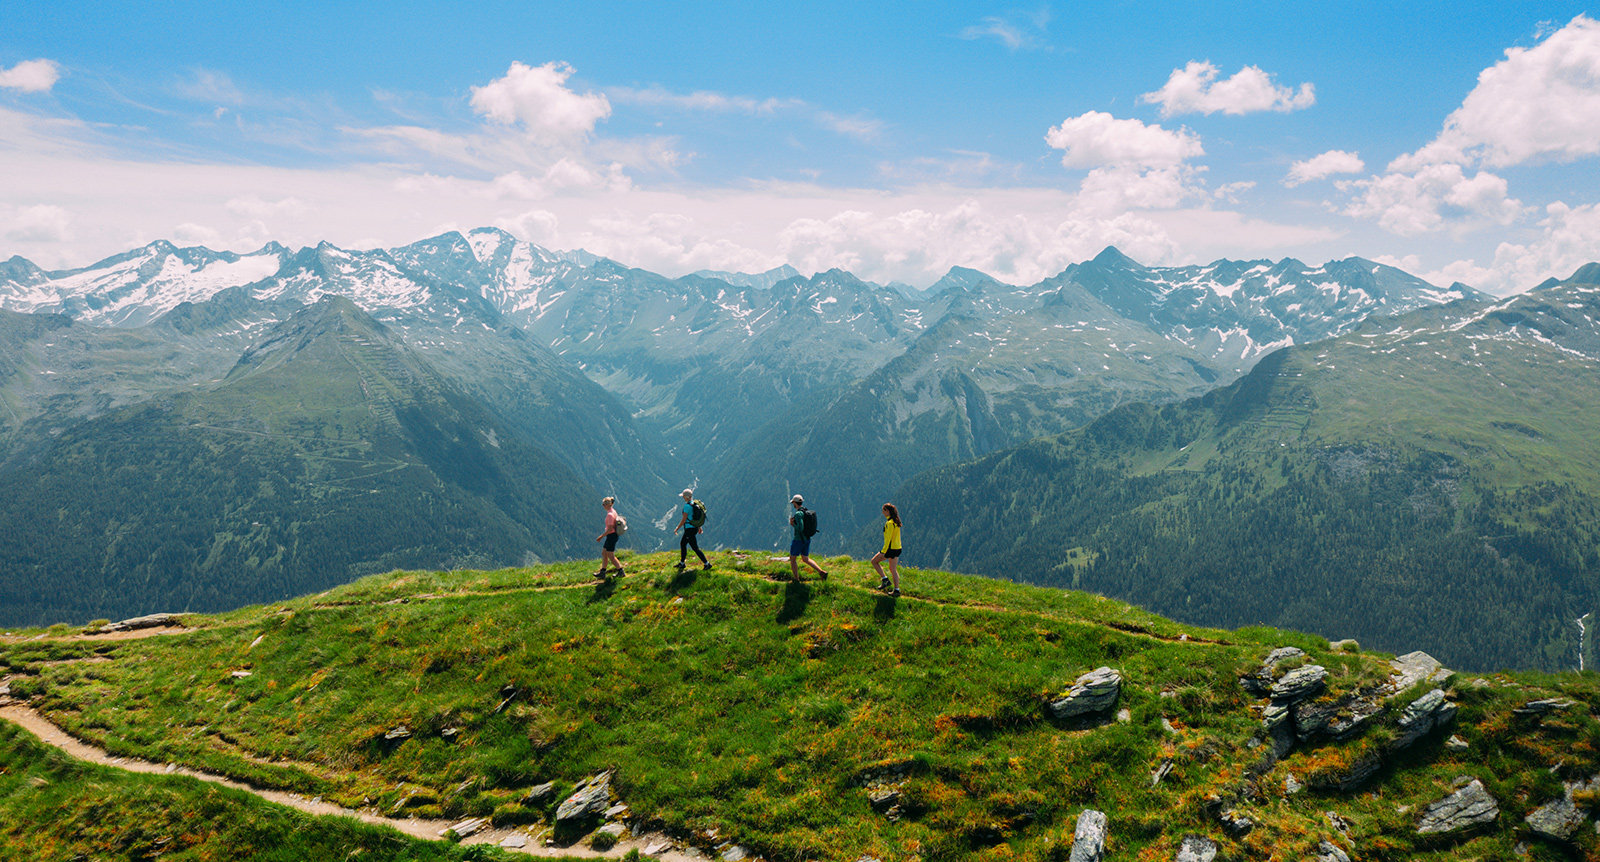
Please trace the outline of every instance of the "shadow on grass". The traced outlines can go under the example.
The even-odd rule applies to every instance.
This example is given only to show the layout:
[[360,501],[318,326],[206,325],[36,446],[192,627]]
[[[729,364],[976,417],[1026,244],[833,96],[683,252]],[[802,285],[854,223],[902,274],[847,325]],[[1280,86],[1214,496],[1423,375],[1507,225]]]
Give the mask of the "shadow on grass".
[[803,615],[812,597],[812,590],[806,583],[799,581],[791,581],[786,584],[784,592],[784,600],[776,618],[777,623],[788,623]]
[[590,597],[586,600],[586,604],[591,605],[595,603],[603,601],[611,597],[616,592],[618,577],[611,577],[596,584],[593,592]]
[[874,619],[879,622],[886,622],[894,617],[897,605],[897,599],[892,596],[884,595],[877,598],[874,610]]
[[698,570],[690,567],[677,571],[673,578],[666,586],[666,591],[673,594],[681,592],[694,584],[698,575]]

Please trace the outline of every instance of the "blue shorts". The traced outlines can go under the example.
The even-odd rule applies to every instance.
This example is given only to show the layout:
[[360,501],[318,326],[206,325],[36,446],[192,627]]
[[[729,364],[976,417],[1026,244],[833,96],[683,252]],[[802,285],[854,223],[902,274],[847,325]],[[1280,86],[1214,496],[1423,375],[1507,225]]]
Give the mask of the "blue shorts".
[[790,557],[809,556],[809,551],[810,537],[793,538],[790,548]]
[[603,546],[604,550],[609,552],[615,550],[619,536],[616,532],[606,534]]

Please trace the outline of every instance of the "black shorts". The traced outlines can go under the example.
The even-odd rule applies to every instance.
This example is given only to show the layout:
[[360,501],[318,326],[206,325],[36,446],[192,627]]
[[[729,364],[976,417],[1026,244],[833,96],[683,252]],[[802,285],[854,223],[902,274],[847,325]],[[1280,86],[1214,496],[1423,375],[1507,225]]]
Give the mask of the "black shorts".
[[896,558],[900,557],[903,549],[901,548],[894,548],[883,552],[883,556],[886,558]]
[[614,551],[619,537],[616,532],[606,534],[603,546],[603,549],[608,552]]

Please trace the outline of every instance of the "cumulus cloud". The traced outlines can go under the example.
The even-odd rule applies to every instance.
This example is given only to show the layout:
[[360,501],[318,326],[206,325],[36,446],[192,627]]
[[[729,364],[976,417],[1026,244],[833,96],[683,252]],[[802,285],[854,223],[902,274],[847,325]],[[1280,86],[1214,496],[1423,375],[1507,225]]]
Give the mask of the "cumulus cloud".
[[1199,137],[1184,129],[1169,131],[1158,125],[1147,125],[1138,119],[1118,119],[1109,113],[1092,111],[1069,119],[1048,130],[1045,141],[1053,148],[1064,150],[1062,165],[1069,168],[1092,168],[1104,166],[1171,167],[1204,153]]
[[1164,86],[1159,90],[1141,95],[1141,101],[1160,105],[1160,112],[1165,117],[1188,113],[1240,115],[1266,111],[1288,112],[1309,107],[1316,102],[1312,83],[1303,83],[1295,90],[1275,84],[1270,74],[1255,66],[1246,66],[1229,78],[1217,80],[1220,70],[1208,61],[1191,61],[1182,69],[1175,69]]
[[1476,86],[1446,121],[1437,138],[1414,153],[1402,156],[1389,165],[1389,171],[1414,171],[1431,164],[1449,163],[1499,168],[1531,162],[1568,161],[1600,154],[1600,22],[1581,15],[1531,48],[1516,47],[1506,50],[1506,58],[1480,73]]
[[1533,240],[1521,243],[1503,242],[1498,245],[1491,263],[1486,268],[1465,260],[1444,269],[1456,278],[1492,292],[1503,294],[1524,291],[1551,277],[1566,278],[1583,265],[1600,260],[1600,203],[1573,207],[1562,202],[1555,202],[1545,207],[1545,217],[1539,221],[1540,234]]
[[567,83],[574,70],[567,63],[551,62],[536,67],[513,61],[505,76],[480,87],[472,87],[471,105],[477,111],[497,123],[518,126],[529,139],[551,146],[571,146],[583,141],[592,133],[597,123],[611,115],[611,106],[605,95],[596,93],[578,93],[568,88]]
[[1330,150],[1309,159],[1293,162],[1283,182],[1285,186],[1292,187],[1338,174],[1361,173],[1365,168],[1365,163],[1356,153],[1339,150]]
[[0,235],[9,241],[24,242],[59,242],[67,239],[69,235],[70,217],[67,211],[61,207],[52,205],[16,206],[0,204]]
[[28,93],[45,92],[51,90],[60,77],[60,67],[54,62],[44,58],[20,62],[8,69],[0,69],[0,88],[17,90]]
[[1508,225],[1522,213],[1522,204],[1508,195],[1507,183],[1502,177],[1486,172],[1478,172],[1469,176],[1458,164],[1427,165],[1414,173],[1391,173],[1365,180],[1340,182],[1340,188],[1359,191],[1359,195],[1343,210],[1346,215],[1376,219],[1386,230],[1405,236],[1417,235],[1447,226],[1464,230],[1491,224]]

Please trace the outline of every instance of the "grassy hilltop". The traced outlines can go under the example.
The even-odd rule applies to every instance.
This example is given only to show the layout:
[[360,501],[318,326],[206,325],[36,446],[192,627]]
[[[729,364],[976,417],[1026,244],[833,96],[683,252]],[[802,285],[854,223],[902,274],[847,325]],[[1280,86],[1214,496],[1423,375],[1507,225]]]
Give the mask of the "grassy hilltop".
[[[707,848],[729,840],[769,859],[1064,859],[1083,810],[1108,814],[1107,858],[1172,860],[1186,834],[1210,838],[1226,859],[1312,859],[1325,841],[1358,859],[1508,858],[1520,842],[1535,860],[1600,853],[1595,831],[1586,824],[1570,848],[1529,834],[1522,817],[1563,794],[1563,783],[1600,774],[1600,724],[1587,710],[1600,691],[1594,674],[1454,676],[1378,697],[1391,672],[1388,656],[1332,650],[1322,638],[1262,628],[1227,631],[1186,626],[1099,596],[925,570],[904,571],[902,599],[874,593],[871,567],[842,557],[822,561],[830,579],[788,584],[788,564],[757,554],[719,552],[712,572],[675,573],[666,554],[627,557],[628,577],[597,585],[590,561],[492,572],[395,572],[288,602],[187,619],[188,633],[118,641],[72,640],[59,630],[0,639],[0,675],[11,675],[10,690],[73,734],[119,755],[173,762],[382,813],[435,817],[489,816],[497,824],[539,824],[578,780],[614,768],[613,789],[637,819]],[[1307,653],[1277,666],[1276,675],[1314,664],[1327,669],[1326,688],[1305,703],[1343,721],[1367,702],[1380,712],[1344,742],[1304,741],[1277,761],[1261,715],[1268,702],[1239,685],[1273,649],[1287,645]],[[1417,818],[1461,776],[1478,777],[1502,809],[1490,825],[1432,838],[1416,833]],[[0,846],[22,846],[57,827],[26,814],[35,785],[7,778],[30,767],[25,743],[0,770]],[[1085,718],[1056,720],[1046,705],[1101,665],[1121,672],[1121,696],[1109,711]],[[1460,708],[1453,723],[1398,751],[1398,717],[1436,686]],[[96,780],[100,811],[113,816],[147,779]],[[1532,700],[1569,700],[1542,717],[1513,713]],[[555,781],[556,796],[532,804],[529,789]],[[1362,781],[1361,765],[1382,763]]]

